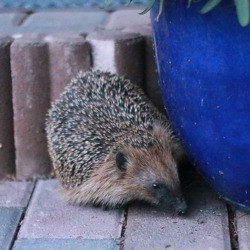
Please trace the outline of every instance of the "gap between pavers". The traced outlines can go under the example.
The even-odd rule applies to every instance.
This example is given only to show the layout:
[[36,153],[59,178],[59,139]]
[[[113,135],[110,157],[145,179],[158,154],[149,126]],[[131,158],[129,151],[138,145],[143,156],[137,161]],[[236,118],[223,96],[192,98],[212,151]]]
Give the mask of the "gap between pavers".
[[22,208],[14,208],[0,207],[0,249],[3,250],[9,250],[11,246],[18,227],[20,221],[22,216],[23,210]]
[[237,225],[238,237],[239,246],[240,250],[249,250],[250,248],[250,214],[248,214],[241,212],[237,211],[236,214]]
[[166,249],[187,250],[213,249],[215,250],[230,249],[230,240],[226,207],[224,203],[218,200],[216,195],[206,187],[199,186],[192,189],[188,195],[189,212],[186,216],[180,217],[166,213],[157,211],[152,208],[135,207],[131,207],[128,212],[128,216],[127,227],[125,233],[124,250],[137,250],[142,249],[147,250],[151,249],[158,250]]
[[119,239],[121,232],[121,224],[123,213],[123,211],[118,210],[104,211],[98,208],[76,206],[68,205],[60,198],[58,190],[59,188],[59,182],[56,180],[40,180],[37,184],[28,208],[22,225],[18,235],[18,239],[26,238],[31,239],[39,238],[43,239],[47,238],[76,239]]
[[0,250],[8,250],[11,246],[14,239],[21,220],[26,206],[27,206],[34,187],[34,182],[27,182],[5,181],[1,181],[0,184]]

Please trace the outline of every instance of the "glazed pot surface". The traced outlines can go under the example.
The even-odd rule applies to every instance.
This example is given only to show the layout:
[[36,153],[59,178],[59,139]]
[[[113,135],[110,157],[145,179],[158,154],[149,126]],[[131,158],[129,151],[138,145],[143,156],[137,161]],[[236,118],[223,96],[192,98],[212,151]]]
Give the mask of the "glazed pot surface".
[[237,21],[235,7],[227,1],[222,1],[218,7],[206,15],[201,15],[199,12],[205,2],[194,3],[187,9],[187,1],[176,0],[166,4],[163,12],[158,21],[156,20],[159,5],[155,5],[151,13],[159,75],[164,102],[171,120],[184,145],[199,171],[210,184],[219,194],[236,207],[242,210],[250,212],[250,39],[250,26],[242,28]]

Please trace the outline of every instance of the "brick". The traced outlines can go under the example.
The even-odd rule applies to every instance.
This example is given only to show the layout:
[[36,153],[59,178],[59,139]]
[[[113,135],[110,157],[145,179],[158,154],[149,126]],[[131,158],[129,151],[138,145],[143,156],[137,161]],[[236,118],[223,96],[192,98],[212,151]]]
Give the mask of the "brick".
[[53,238],[96,239],[118,239],[121,233],[121,227],[120,220],[121,222],[122,211],[115,210],[109,211],[104,211],[97,208],[76,206],[68,205],[60,199],[58,192],[58,182],[55,180],[49,180],[45,181],[39,181],[34,192],[22,226],[19,233],[18,238]]
[[54,249],[73,250],[71,249],[78,250],[86,250],[90,249],[101,250],[119,250],[119,242],[118,242],[114,240],[86,240],[76,239],[78,240],[72,239],[20,239],[15,242],[13,249],[14,250],[20,250],[35,249],[37,250]]
[[22,209],[18,208],[4,208],[0,207],[0,222],[1,220],[0,227],[0,249],[3,250],[8,250],[12,244],[14,238],[18,227],[19,222],[21,218],[22,213]]
[[0,207],[19,207],[23,208],[26,207],[29,201],[32,192],[34,187],[34,183],[32,182],[26,182],[6,181],[1,181],[0,184]]
[[187,200],[190,207],[188,215],[181,217],[177,217],[164,212],[160,212],[152,208],[141,207],[133,207],[129,209],[127,225],[125,233],[125,242],[124,249],[134,250],[135,249],[174,249],[182,250],[187,249],[197,250],[204,249],[231,249],[230,244],[226,207],[224,203],[220,202],[214,194],[205,187],[199,186],[195,186],[188,195]]
[[23,23],[20,30],[26,31],[31,30],[34,32],[43,33],[65,32],[68,31],[80,33],[89,33],[101,28],[103,26],[108,15],[105,11],[91,10],[93,11],[55,11],[37,12],[29,16]]
[[136,84],[142,87],[144,80],[144,38],[137,34],[121,32],[122,31],[104,30],[106,31],[101,31],[90,34],[87,38],[91,45],[92,49],[93,63],[93,67],[100,70],[109,71],[126,77]]
[[64,88],[70,81],[80,70],[85,71],[89,70],[91,66],[90,46],[85,40],[84,38],[77,34],[74,35],[65,33],[64,34],[52,35],[46,37],[44,41],[47,41],[49,46],[50,68],[50,72],[51,88],[50,87],[51,100],[57,99],[60,95]]
[[12,95],[10,63],[10,47],[12,39],[8,37],[0,37],[0,66],[1,64],[0,71],[0,179],[4,178],[5,176],[10,174],[14,174],[15,168],[15,159],[14,146],[13,123]]
[[237,210],[236,214],[237,222],[238,235],[239,249],[242,250],[249,250],[250,248],[250,214],[242,213],[244,212],[238,212]]
[[36,176],[45,175],[49,173],[51,168],[50,160],[47,150],[47,145],[44,126],[45,120],[45,115],[49,107],[49,88],[48,57],[48,51],[46,43],[41,40],[41,38],[34,36],[27,37],[29,36],[14,40],[11,46],[11,58],[12,80],[13,97],[14,119],[14,133],[16,153],[16,174],[18,179],[27,179]]

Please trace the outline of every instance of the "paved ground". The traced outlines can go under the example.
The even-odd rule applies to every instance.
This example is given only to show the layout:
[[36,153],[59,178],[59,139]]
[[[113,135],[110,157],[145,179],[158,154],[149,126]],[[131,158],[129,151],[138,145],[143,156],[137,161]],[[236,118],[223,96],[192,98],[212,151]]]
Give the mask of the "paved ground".
[[[231,249],[227,209],[226,205],[204,184],[196,184],[184,193],[189,205],[189,211],[186,216],[180,217],[167,213],[161,212],[150,206],[139,204],[131,206],[123,210],[117,210],[105,211],[98,208],[73,206],[65,204],[58,193],[59,183],[55,180],[40,180],[36,182],[0,182],[0,249],[30,250],[34,249],[38,250],[61,249],[65,250],[98,249],[103,250],[120,249],[135,250],[160,249],[188,249],[192,250],[209,249]],[[240,250],[250,249],[250,215],[237,213],[236,223],[238,228]]]

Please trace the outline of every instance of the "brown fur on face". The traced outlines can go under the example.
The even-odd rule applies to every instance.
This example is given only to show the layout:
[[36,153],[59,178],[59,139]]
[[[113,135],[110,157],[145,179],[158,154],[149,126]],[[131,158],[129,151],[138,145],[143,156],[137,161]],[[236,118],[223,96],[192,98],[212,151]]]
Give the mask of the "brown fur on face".
[[164,126],[158,124],[154,124],[150,138],[154,138],[147,148],[138,148],[125,144],[121,142],[116,149],[107,156],[104,162],[100,163],[95,166],[95,170],[91,178],[80,185],[71,189],[64,189],[63,194],[67,201],[74,204],[84,204],[101,205],[111,207],[121,206],[132,201],[137,200],[145,201],[158,206],[164,210],[174,210],[178,212],[184,212],[186,209],[186,205],[182,198],[179,181],[177,166],[177,162],[180,155],[180,150],[178,144],[172,136],[168,134]]

